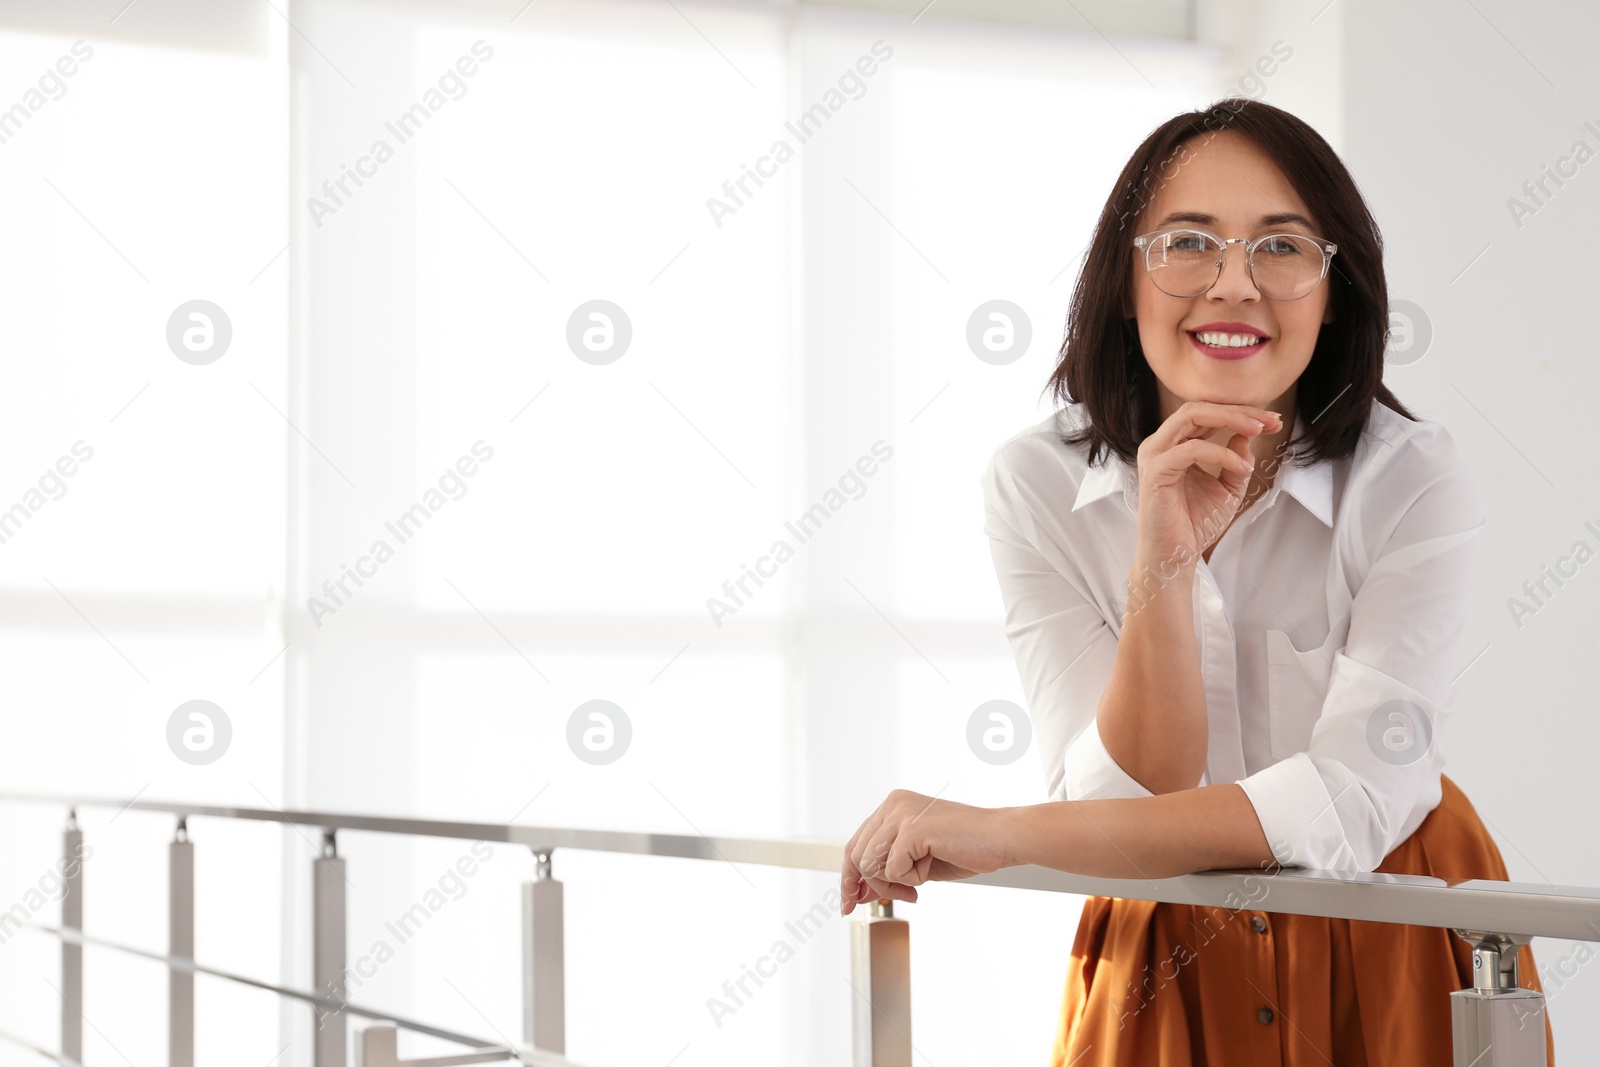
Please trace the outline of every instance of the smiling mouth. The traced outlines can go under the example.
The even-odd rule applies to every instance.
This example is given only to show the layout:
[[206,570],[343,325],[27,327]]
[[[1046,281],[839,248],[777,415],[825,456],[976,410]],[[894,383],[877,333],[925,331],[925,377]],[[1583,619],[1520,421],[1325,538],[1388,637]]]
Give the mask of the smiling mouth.
[[1263,351],[1270,339],[1252,334],[1215,334],[1208,331],[1197,332],[1189,331],[1191,342],[1201,354],[1210,359],[1222,361],[1237,361],[1246,359]]
[[1205,348],[1221,351],[1252,351],[1258,349],[1270,339],[1263,336],[1247,333],[1229,333],[1209,331],[1187,331],[1197,344]]

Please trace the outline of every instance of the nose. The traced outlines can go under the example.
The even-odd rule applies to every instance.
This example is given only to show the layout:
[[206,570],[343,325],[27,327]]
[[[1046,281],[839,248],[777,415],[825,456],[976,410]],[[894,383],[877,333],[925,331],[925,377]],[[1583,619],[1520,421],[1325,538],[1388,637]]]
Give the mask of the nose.
[[1206,294],[1209,299],[1221,303],[1244,303],[1258,301],[1261,295],[1252,278],[1245,246],[1240,243],[1224,246],[1222,258],[1223,263],[1220,275],[1214,285]]

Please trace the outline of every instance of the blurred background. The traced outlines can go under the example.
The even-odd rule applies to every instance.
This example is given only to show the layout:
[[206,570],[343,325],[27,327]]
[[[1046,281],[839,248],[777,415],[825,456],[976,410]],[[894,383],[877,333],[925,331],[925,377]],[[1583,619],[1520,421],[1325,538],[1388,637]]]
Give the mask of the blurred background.
[[[1388,382],[1413,410],[1448,424],[1493,503],[1471,628],[1476,649],[1446,741],[1450,771],[1494,830],[1515,881],[1600,886],[1593,836],[1594,682],[1600,505],[1587,426],[1596,385],[1592,250],[1600,209],[1600,81],[1589,53],[1600,16],[1590,5],[1378,0],[914,0],[434,0],[10,0],[0,4],[0,192],[5,199],[0,595],[0,792],[178,800],[692,834],[844,840],[895,786],[991,807],[1046,800],[1038,752],[993,764],[968,747],[968,720],[985,701],[1022,701],[986,540],[978,479],[996,446],[1052,409],[1042,395],[1091,226],[1132,148],[1166,117],[1233,93],[1269,101],[1310,121],[1350,164],[1384,231],[1394,313]],[[559,850],[554,873],[567,884],[568,1056],[600,1064],[842,1064],[849,1055],[848,923],[836,915],[731,1016],[709,1005],[838,881],[819,872]],[[941,884],[912,906],[916,1046],[928,1064],[1046,1062],[1081,898]],[[518,1033],[517,887],[534,869],[528,849],[500,846],[353,995],[361,1003],[484,1036]],[[198,960],[270,982],[309,986],[310,832],[197,818]],[[167,815],[84,808],[88,931],[165,952]],[[165,968],[90,945],[85,951],[85,1063],[155,1065],[165,1059]],[[346,833],[352,962],[468,854],[467,844]],[[197,983],[199,1063],[309,1065],[312,1016],[303,1005],[202,976]],[[55,940],[25,927],[0,937],[0,1030],[51,1049],[60,1008]],[[30,906],[58,860],[64,807],[10,799],[0,804],[0,903],[54,924],[60,905]],[[1600,982],[1590,945],[1535,942],[1562,1059],[1600,1054]],[[578,708],[599,699],[621,708],[627,748],[609,764],[588,763],[569,739]],[[997,300],[1018,329],[996,345],[969,339]],[[821,503],[830,517],[803,542],[785,527]],[[205,738],[182,741],[193,700],[210,701]],[[795,551],[733,593],[779,539]],[[441,1055],[443,1043],[404,1036],[403,1055]],[[44,1062],[0,1040],[0,1064]]]

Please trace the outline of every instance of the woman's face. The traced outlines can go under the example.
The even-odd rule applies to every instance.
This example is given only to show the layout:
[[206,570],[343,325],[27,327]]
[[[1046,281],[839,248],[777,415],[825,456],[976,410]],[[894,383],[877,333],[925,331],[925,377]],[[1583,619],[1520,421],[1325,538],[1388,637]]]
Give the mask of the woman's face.
[[[1297,380],[1309,362],[1322,324],[1332,320],[1327,279],[1306,297],[1291,301],[1269,300],[1252,284],[1243,245],[1228,245],[1220,277],[1209,291],[1192,298],[1176,298],[1157,288],[1146,269],[1142,251],[1135,250],[1132,285],[1135,316],[1144,355],[1157,380],[1163,420],[1187,400],[1255,405],[1282,412],[1288,422]],[[1224,239],[1284,231],[1325,238],[1315,217],[1271,159],[1247,136],[1231,130],[1188,140],[1165,170],[1174,175],[1159,187],[1133,232],[1143,234],[1177,225],[1205,229]],[[1229,360],[1210,354],[1191,333],[1211,323],[1242,323],[1268,339],[1251,354]],[[1263,217],[1291,213],[1307,221],[1262,223]]]

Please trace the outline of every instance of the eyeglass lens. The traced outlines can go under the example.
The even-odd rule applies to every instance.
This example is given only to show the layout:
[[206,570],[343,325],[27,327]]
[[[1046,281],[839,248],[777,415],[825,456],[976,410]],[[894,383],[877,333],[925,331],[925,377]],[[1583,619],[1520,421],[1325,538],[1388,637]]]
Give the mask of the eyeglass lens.
[[[1215,237],[1196,231],[1177,231],[1155,236],[1146,250],[1146,266],[1157,287],[1170,295],[1182,297],[1197,296],[1211,288],[1220,276],[1223,246]],[[1301,298],[1315,289],[1324,274],[1324,255],[1320,246],[1309,238],[1288,234],[1269,235],[1255,248],[1250,267],[1256,288],[1264,295],[1274,300],[1291,300]]]

